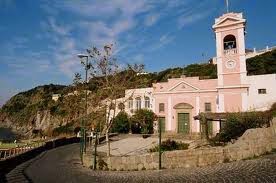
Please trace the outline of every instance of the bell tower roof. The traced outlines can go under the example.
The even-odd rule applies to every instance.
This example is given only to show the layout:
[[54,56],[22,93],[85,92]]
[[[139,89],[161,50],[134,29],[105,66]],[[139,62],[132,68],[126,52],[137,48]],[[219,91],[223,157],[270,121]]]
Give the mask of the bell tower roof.
[[243,14],[241,13],[237,13],[232,12],[224,14],[218,18],[215,19],[215,24],[211,27],[215,30],[221,28],[227,27],[240,24],[244,26],[246,23],[246,19],[243,18]]

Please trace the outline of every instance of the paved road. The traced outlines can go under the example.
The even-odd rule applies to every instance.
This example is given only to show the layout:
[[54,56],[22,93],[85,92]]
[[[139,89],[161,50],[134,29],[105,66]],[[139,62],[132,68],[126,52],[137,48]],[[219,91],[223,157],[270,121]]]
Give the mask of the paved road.
[[[241,182],[276,182],[276,154],[266,156],[258,159],[236,162],[223,164],[201,168],[189,169],[164,170],[160,171],[157,170],[153,171],[131,172],[113,172],[95,171],[82,167],[79,162],[78,151],[78,143],[54,149],[42,154],[36,158],[20,166],[21,170],[16,169],[10,173],[10,177],[20,173],[22,169],[24,174],[29,178],[24,181],[30,181],[36,183],[77,183],[105,182],[103,183],[112,182],[170,182]],[[19,174],[17,179],[7,179],[15,182],[23,179]]]

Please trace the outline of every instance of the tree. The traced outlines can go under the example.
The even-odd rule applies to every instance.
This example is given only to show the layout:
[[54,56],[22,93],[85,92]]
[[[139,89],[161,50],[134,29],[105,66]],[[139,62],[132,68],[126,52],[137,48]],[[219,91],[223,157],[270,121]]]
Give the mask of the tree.
[[141,127],[141,131],[144,135],[145,134],[153,133],[153,122],[155,121],[156,117],[156,115],[151,110],[145,109],[140,109],[139,111],[138,109],[132,117],[132,124],[138,124],[135,126],[137,126]]
[[81,83],[82,78],[80,73],[75,73],[73,81],[73,85],[76,87],[80,86],[82,82]]
[[112,132],[124,133],[128,133],[129,131],[129,118],[127,113],[123,111],[119,112],[118,114],[114,119],[114,121],[112,125]]
[[110,146],[109,135],[110,129],[114,120],[118,103],[117,99],[123,96],[125,91],[128,87],[128,83],[133,80],[137,73],[143,71],[143,65],[136,65],[138,64],[122,66],[118,63],[116,58],[112,55],[113,48],[113,44],[109,45],[105,45],[103,49],[99,50],[98,48],[94,47],[86,50],[88,54],[92,60],[91,73],[90,73],[93,78],[97,78],[97,83],[100,88],[94,91],[92,97],[90,98],[92,107],[94,110],[98,110],[102,111],[103,109],[106,111],[106,115],[104,125],[104,132],[106,136],[106,140],[108,147],[108,156],[110,156]]

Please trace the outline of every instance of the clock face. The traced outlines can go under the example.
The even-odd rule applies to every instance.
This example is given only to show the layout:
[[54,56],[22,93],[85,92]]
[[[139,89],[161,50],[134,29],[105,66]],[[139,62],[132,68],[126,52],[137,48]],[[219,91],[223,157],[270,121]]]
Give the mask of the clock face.
[[226,68],[231,69],[235,68],[236,64],[236,62],[232,60],[228,60],[230,61],[227,61],[225,65],[226,65]]

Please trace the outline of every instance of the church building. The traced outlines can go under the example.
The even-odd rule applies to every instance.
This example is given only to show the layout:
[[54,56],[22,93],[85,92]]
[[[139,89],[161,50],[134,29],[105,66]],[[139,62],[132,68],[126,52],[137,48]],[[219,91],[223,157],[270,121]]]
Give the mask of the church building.
[[[170,79],[166,82],[158,83],[153,84],[153,96],[155,104],[155,112],[164,125],[163,131],[177,133],[181,133],[189,135],[200,133],[200,122],[192,118],[202,112],[233,112],[259,110],[265,110],[269,109],[272,103],[276,102],[276,74],[247,76],[246,62],[245,33],[246,20],[244,18],[242,13],[226,13],[215,20],[213,27],[216,39],[216,47],[217,79],[212,79],[200,80],[199,77],[185,77]],[[219,122],[212,122],[212,131],[215,135],[219,130]]]

